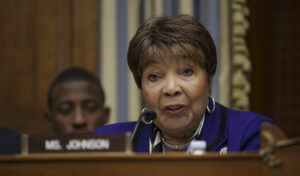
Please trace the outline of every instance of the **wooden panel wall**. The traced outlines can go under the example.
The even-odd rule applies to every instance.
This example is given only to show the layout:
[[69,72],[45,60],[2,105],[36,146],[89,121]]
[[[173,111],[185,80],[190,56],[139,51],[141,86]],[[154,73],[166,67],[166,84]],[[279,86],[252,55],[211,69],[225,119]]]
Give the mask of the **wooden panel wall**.
[[47,109],[46,104],[46,97],[49,85],[56,75],[65,68],[76,66],[85,68],[96,74],[98,73],[99,23],[99,0],[94,0],[0,0],[0,126],[22,133],[35,134],[52,134],[49,126],[44,118],[44,113]]
[[288,137],[300,137],[300,102],[300,84],[299,80],[300,76],[300,26],[299,22],[300,14],[300,1],[296,0],[267,0],[263,1],[259,0],[249,0],[251,14],[250,21],[251,25],[249,40],[253,69],[251,77],[252,92],[251,95],[251,110],[257,112],[264,114],[272,118],[281,127]]
[[272,19],[273,23],[272,27],[274,32],[272,34],[272,56],[274,63],[273,72],[275,85],[275,90],[273,93],[273,97],[275,97],[273,107],[275,120],[284,127],[284,130],[291,136],[300,136],[300,101],[300,51],[300,25],[299,21],[300,15],[300,1],[296,0],[288,0],[284,1],[276,0],[274,6],[273,14],[274,14]]

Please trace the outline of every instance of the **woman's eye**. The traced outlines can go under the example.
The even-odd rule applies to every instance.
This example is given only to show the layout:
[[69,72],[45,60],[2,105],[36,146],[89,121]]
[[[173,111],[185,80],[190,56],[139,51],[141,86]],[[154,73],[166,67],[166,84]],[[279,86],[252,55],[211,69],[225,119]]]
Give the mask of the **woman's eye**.
[[189,76],[193,74],[195,72],[190,68],[185,68],[182,73],[184,76]]
[[150,81],[154,81],[158,80],[159,76],[158,78],[158,75],[154,74],[150,74],[148,77],[148,78]]

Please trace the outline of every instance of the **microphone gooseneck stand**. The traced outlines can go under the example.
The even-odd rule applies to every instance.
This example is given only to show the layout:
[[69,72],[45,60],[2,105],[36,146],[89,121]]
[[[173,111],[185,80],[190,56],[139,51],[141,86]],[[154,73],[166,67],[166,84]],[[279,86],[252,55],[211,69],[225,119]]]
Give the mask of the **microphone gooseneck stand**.
[[136,152],[137,150],[140,139],[141,133],[145,125],[151,124],[153,120],[155,120],[157,116],[156,112],[152,110],[144,109],[140,115],[137,122],[134,130],[132,136],[131,140],[132,142],[133,151]]

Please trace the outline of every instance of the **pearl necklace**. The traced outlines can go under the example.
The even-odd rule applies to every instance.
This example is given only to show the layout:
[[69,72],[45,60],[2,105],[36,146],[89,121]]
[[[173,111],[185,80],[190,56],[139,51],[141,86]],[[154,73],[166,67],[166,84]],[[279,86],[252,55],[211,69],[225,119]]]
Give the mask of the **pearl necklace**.
[[167,148],[177,151],[183,150],[188,148],[192,140],[193,141],[195,139],[197,139],[200,135],[201,130],[203,126],[205,117],[205,114],[204,114],[202,119],[196,132],[194,136],[191,140],[191,141],[185,144],[179,145],[175,145],[167,143],[165,139],[162,137],[160,137],[161,139],[162,144],[166,146]]
[[178,151],[183,150],[188,148],[190,144],[190,142],[186,143],[187,144],[175,145],[167,143],[165,139],[163,138],[161,138],[161,140],[164,146],[165,145],[167,148]]

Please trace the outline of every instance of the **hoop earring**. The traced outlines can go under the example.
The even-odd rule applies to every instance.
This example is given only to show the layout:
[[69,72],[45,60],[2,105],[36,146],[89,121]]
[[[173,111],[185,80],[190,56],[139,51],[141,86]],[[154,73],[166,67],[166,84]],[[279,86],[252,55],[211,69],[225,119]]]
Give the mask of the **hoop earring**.
[[210,98],[213,104],[213,108],[211,110],[209,107],[209,102],[208,100],[208,104],[206,108],[209,113],[213,113],[215,110],[215,101],[213,97],[211,96],[209,96],[209,100]]
[[143,115],[142,120],[146,125],[152,124],[150,123],[154,122],[151,120],[148,122],[146,121],[144,116]]
[[[142,116],[142,121],[147,125],[151,124],[153,121],[151,120],[148,122],[146,121],[144,116]],[[143,114],[143,112],[148,108],[144,107],[142,110],[142,113],[141,114]]]

